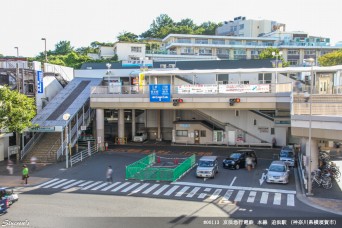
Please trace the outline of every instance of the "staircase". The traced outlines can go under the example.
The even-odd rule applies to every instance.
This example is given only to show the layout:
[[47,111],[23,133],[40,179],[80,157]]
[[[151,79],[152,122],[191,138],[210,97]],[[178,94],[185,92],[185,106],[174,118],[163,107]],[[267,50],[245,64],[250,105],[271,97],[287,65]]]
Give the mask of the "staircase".
[[56,154],[61,145],[61,138],[60,133],[48,132],[50,133],[44,133],[44,134],[41,139],[37,142],[29,153],[25,158],[24,161],[25,163],[29,163],[32,156],[37,158],[37,163],[55,163],[57,159],[56,158]]

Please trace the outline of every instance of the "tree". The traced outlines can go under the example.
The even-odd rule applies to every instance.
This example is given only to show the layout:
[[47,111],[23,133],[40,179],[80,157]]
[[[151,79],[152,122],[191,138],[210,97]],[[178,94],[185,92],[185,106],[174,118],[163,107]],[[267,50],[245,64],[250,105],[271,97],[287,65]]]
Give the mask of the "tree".
[[34,126],[34,125],[31,121],[36,114],[36,108],[34,98],[28,98],[26,95],[22,94],[15,90],[11,90],[10,88],[5,86],[0,88],[0,129],[4,129],[8,132],[16,132],[16,144],[20,146],[20,134],[27,128]]
[[[272,47],[271,47],[264,49],[259,55],[259,59],[275,59],[276,57],[271,53],[275,52],[275,54],[279,56],[279,49]],[[278,58],[278,59],[282,61],[282,66],[285,67],[289,66],[289,63],[285,61],[283,57],[281,56],[279,57]]]
[[148,37],[159,38],[163,38],[169,34],[166,34],[165,36],[166,31],[174,27],[174,23],[172,19],[167,15],[166,14],[162,14],[154,20],[150,26],[150,29],[145,32],[141,34],[141,37],[150,38]]
[[71,53],[73,51],[74,47],[72,47],[70,41],[61,41],[55,45],[55,47],[54,54],[59,55],[65,55]]
[[138,35],[137,35],[133,33],[124,31],[125,32],[120,33],[118,37],[117,35],[117,39],[120,41],[131,42],[138,42]]
[[336,51],[329,53],[328,53],[320,57],[319,57],[318,61],[321,66],[327,66],[342,65],[342,49]]

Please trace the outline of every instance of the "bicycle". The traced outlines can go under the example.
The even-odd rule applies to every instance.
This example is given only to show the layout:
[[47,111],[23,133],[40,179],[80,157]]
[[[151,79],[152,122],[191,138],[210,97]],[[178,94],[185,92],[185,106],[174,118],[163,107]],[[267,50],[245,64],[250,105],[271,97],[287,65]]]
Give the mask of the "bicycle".
[[318,169],[313,172],[312,173],[313,178],[312,179],[312,184],[316,183],[318,186],[318,187],[322,186],[324,189],[328,189],[332,188],[332,183],[331,178],[329,173],[323,174],[322,174],[321,170]]

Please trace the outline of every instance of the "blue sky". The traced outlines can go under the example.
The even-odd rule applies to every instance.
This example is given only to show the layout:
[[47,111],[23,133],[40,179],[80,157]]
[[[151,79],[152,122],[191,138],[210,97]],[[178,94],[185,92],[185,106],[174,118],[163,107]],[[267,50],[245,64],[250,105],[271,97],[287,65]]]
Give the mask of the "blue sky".
[[221,0],[206,1],[202,0],[174,0],[170,1],[160,0],[130,0],[126,1],[104,0],[84,0],[80,1],[74,0],[5,0],[0,3],[1,18],[0,41],[0,54],[16,56],[16,51],[15,47],[19,47],[19,56],[36,56],[39,52],[44,51],[44,41],[40,40],[44,36],[47,40],[47,50],[53,50],[56,43],[62,40],[70,41],[73,47],[89,46],[92,41],[109,42],[115,42],[119,33],[126,31],[134,33],[138,35],[147,30],[154,19],[161,14],[168,14],[175,22],[187,18],[193,19],[196,24],[200,24],[206,21],[221,22],[231,20],[238,16],[244,16],[248,19],[265,19],[272,20],[286,24],[286,31],[303,31],[316,36],[330,37],[332,45],[342,40],[341,21],[340,17],[342,5],[342,0],[329,0],[320,2],[312,0],[288,0],[284,1],[266,0],[241,0],[237,1]]

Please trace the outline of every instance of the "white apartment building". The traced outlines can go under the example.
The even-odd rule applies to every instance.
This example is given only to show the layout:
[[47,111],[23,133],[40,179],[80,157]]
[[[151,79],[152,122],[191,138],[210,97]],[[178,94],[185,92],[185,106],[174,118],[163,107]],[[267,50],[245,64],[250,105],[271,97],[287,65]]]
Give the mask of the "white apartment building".
[[261,36],[264,34],[272,32],[279,30],[281,31],[285,31],[285,24],[279,23],[275,21],[262,19],[263,20],[246,19],[246,17],[244,17],[238,16],[240,17],[235,17],[233,21],[225,21],[223,25],[222,26],[217,28],[215,32],[216,35],[225,36],[233,36],[252,37],[256,37]]

